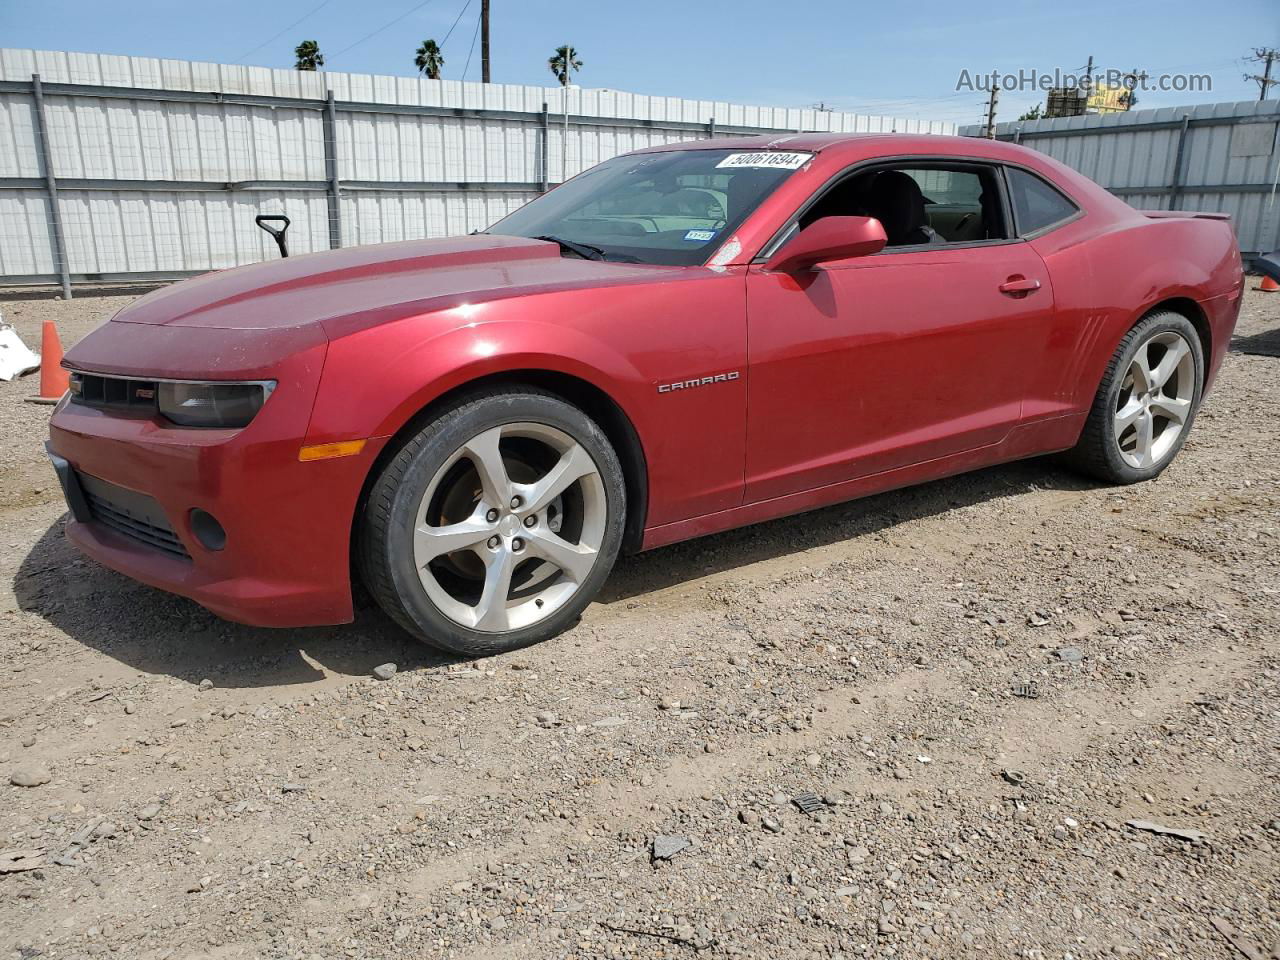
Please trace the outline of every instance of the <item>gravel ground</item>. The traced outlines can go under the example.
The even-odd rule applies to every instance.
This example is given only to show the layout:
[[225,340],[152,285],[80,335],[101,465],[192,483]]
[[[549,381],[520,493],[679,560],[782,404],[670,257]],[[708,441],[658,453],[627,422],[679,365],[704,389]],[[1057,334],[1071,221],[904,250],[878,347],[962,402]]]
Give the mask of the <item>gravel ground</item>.
[[[191,603],[142,587],[76,556],[61,534],[64,509],[41,449],[48,409],[24,403],[35,379],[0,386],[4,535],[0,543],[0,865],[0,887],[0,957],[267,958],[813,957],[1264,958],[1280,956],[1280,513],[1280,357],[1244,353],[1250,345],[1280,353],[1280,297],[1249,292],[1236,346],[1183,454],[1159,481],[1125,489],[1100,488],[1042,460],[1010,465],[624,559],[577,629],[542,647],[481,662],[454,661],[408,641],[372,609],[344,628],[271,632],[225,624]],[[72,342],[127,301],[121,298],[0,299],[0,309],[33,346],[46,317]],[[388,661],[400,668],[388,682],[370,675]]]

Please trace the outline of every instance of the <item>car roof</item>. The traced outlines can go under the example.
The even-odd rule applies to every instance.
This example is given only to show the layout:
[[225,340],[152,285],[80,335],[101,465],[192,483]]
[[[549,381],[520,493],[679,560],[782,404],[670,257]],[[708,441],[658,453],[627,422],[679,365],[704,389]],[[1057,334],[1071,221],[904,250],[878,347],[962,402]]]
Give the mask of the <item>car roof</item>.
[[705,150],[798,151],[841,155],[852,159],[885,155],[928,155],[973,157],[1021,162],[1033,151],[1008,143],[982,138],[927,134],[892,133],[818,133],[774,134],[744,137],[731,137],[673,143],[646,148],[635,152],[644,153],[689,150]]
[[1033,170],[1067,193],[1073,202],[1094,210],[1109,209],[1114,217],[1133,212],[1124,202],[1078,172],[1039,151],[1011,143],[984,138],[929,134],[883,133],[781,133],[772,135],[722,138],[671,143],[635,151],[640,154],[683,150],[780,151],[814,152],[822,159],[813,165],[826,171],[874,159],[904,157],[934,159],[958,158],[1012,164]]
[[1132,208],[1080,173],[1039,151],[1011,143],[984,138],[929,134],[885,133],[780,133],[771,135],[721,138],[671,143],[640,150],[631,155],[686,150],[773,151],[813,152],[816,160],[804,166],[811,176],[825,178],[835,171],[871,160],[905,158],[974,160],[1010,164],[1033,171],[1062,191],[1078,206],[1095,213],[1106,211],[1111,218],[1123,218],[1134,215]]

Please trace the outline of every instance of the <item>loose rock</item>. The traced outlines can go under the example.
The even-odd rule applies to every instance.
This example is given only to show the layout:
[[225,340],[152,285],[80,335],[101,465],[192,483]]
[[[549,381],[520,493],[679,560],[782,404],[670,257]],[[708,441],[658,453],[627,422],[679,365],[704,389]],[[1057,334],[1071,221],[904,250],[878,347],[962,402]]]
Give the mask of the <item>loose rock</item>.
[[41,766],[35,765],[24,765],[13,770],[10,777],[10,783],[16,786],[28,788],[34,788],[49,783],[51,779],[51,775],[48,770]]
[[654,861],[669,860],[677,854],[685,850],[691,846],[691,842],[687,837],[670,835],[658,835],[653,838],[651,856]]

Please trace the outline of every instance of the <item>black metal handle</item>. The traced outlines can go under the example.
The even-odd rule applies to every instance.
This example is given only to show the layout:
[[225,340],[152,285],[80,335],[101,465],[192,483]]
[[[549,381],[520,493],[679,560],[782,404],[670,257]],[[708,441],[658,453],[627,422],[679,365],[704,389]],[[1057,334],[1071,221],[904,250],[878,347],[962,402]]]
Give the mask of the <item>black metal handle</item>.
[[[258,215],[255,219],[255,224],[272,236],[278,246],[282,258],[287,258],[289,255],[286,244],[285,235],[290,225],[290,219],[281,213],[280,215]],[[270,222],[282,222],[284,226],[278,229],[269,225]]]

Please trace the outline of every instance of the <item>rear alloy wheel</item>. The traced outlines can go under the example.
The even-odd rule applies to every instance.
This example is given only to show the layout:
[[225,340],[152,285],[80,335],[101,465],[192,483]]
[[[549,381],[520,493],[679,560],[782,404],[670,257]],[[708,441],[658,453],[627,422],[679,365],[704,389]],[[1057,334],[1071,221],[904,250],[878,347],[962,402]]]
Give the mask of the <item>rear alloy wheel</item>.
[[1204,373],[1204,359],[1200,339],[1191,323],[1178,313],[1166,312],[1151,315],[1137,324],[1122,341],[1100,385],[1082,436],[1070,457],[1079,467],[1105,481],[1125,484],[1153,478],[1165,469],[1184,443],[1199,405]]
[[441,416],[409,441],[387,465],[371,491],[362,532],[362,564],[366,582],[387,611],[414,634],[431,643],[463,655],[485,655],[513,649],[552,637],[574,621],[608,575],[620,545],[625,498],[618,458],[597,426],[576,408],[543,393],[504,390],[469,401]]
[[1119,393],[1114,421],[1115,438],[1123,460],[1134,468],[1143,469],[1164,461],[1176,444],[1189,420],[1196,391],[1195,359],[1187,341],[1179,333],[1168,331],[1154,335],[1142,343],[1130,362]]

